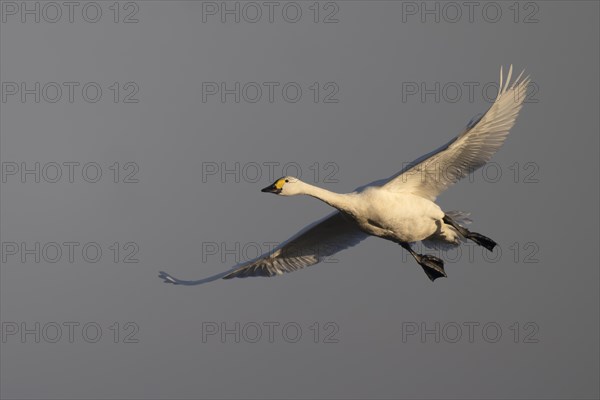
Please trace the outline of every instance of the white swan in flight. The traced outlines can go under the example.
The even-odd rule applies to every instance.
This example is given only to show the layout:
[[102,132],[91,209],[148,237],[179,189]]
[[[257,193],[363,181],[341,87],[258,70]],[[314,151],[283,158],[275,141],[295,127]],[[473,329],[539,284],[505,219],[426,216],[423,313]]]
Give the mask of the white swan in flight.
[[439,194],[468,174],[486,164],[501,146],[513,125],[524,101],[529,78],[521,79],[523,72],[511,84],[512,64],[504,81],[501,67],[498,95],[493,104],[483,116],[473,119],[462,133],[438,149],[417,159],[392,177],[363,186],[351,193],[340,194],[307,184],[294,177],[283,177],[261,191],[283,196],[306,195],[319,199],[338,210],[305,228],[273,251],[222,273],[197,281],[179,280],[162,271],[158,276],[168,283],[188,285],[196,285],[221,278],[225,279],[258,276],[268,277],[298,270],[318,263],[326,257],[353,246],[370,236],[376,236],[399,244],[410,253],[432,281],[446,275],[443,261],[431,255],[418,254],[411,247],[412,243],[422,241],[427,248],[445,248],[459,245],[462,240],[469,239],[491,251],[497,243],[482,235],[468,230],[460,224],[468,222],[467,214],[459,212],[445,212],[434,202]]

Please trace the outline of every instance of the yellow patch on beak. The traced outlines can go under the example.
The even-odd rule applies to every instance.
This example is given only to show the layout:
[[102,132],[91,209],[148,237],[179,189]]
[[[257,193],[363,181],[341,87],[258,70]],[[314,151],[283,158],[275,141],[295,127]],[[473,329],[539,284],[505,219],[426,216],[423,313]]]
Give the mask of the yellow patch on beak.
[[285,183],[285,179],[280,179],[274,183],[275,188],[279,190],[283,187]]

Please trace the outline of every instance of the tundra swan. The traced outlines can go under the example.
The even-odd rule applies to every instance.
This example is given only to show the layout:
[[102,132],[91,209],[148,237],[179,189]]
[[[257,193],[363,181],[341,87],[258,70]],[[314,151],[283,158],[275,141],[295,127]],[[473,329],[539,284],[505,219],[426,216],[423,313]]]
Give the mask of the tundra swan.
[[512,64],[504,81],[501,67],[498,94],[493,104],[485,114],[472,120],[463,132],[438,149],[419,158],[389,178],[360,187],[351,193],[339,194],[311,185],[289,176],[281,178],[261,191],[284,196],[307,195],[323,201],[338,210],[308,226],[273,251],[221,273],[201,280],[189,281],[179,280],[162,271],[158,275],[166,282],[175,284],[194,285],[212,281],[220,278],[229,279],[237,277],[264,276],[268,277],[294,271],[315,264],[344,249],[354,246],[369,236],[376,236],[397,243],[409,252],[423,269],[431,281],[446,275],[443,260],[432,255],[418,254],[410,245],[421,240],[426,247],[442,249],[458,245],[468,239],[492,252],[496,243],[491,239],[465,228],[462,223],[469,222],[466,213],[453,211],[445,212],[434,202],[438,195],[469,173],[486,164],[503,143],[514,123],[523,103],[527,86],[530,81],[528,77],[521,80],[523,71],[511,85]]

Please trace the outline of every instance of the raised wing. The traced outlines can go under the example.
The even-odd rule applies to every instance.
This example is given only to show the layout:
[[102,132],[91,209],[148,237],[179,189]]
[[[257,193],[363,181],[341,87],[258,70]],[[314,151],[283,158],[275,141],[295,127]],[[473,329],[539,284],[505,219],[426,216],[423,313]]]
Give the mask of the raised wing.
[[236,277],[263,276],[272,276],[294,271],[319,263],[325,258],[345,249],[354,246],[369,236],[361,230],[353,223],[337,211],[309,226],[297,234],[268,255],[264,255],[238,268],[226,275],[223,279],[230,279]]
[[530,81],[528,77],[522,80],[523,71],[511,85],[512,65],[511,65],[504,86],[503,81],[502,67],[500,71],[500,84],[497,98],[491,107],[482,117],[473,119],[469,124],[464,132],[440,148],[415,160],[400,172],[387,180],[382,186],[393,191],[411,193],[434,201],[439,194],[465,176],[486,164],[501,146],[513,125],[525,99],[527,86]]
[[356,225],[337,211],[308,226],[282,244],[269,254],[265,254],[253,260],[229,270],[204,279],[194,281],[180,280],[162,271],[159,275],[165,282],[184,285],[196,285],[216,280],[220,278],[229,279],[237,277],[264,276],[268,277],[294,271],[319,263],[325,258],[345,249],[354,246],[369,236],[358,229]]

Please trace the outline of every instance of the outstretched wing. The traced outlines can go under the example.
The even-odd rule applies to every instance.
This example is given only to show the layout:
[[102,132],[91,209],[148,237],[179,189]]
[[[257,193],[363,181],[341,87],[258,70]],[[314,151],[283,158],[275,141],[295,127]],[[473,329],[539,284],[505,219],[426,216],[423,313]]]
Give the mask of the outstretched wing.
[[230,279],[235,277],[264,276],[268,277],[298,270],[318,263],[324,259],[340,251],[353,246],[365,239],[368,235],[360,230],[356,225],[339,212],[336,211],[323,219],[311,224],[277,248],[270,254],[264,255],[241,266],[223,277],[223,279]]
[[480,118],[472,120],[465,131],[440,148],[414,161],[397,174],[392,177],[382,186],[389,190],[399,192],[411,193],[434,201],[439,194],[465,176],[486,164],[501,146],[513,125],[524,101],[527,87],[530,81],[528,77],[522,80],[523,71],[511,85],[510,81],[512,72],[512,64],[504,86],[502,68],[500,72],[500,84],[497,98],[488,111]]

